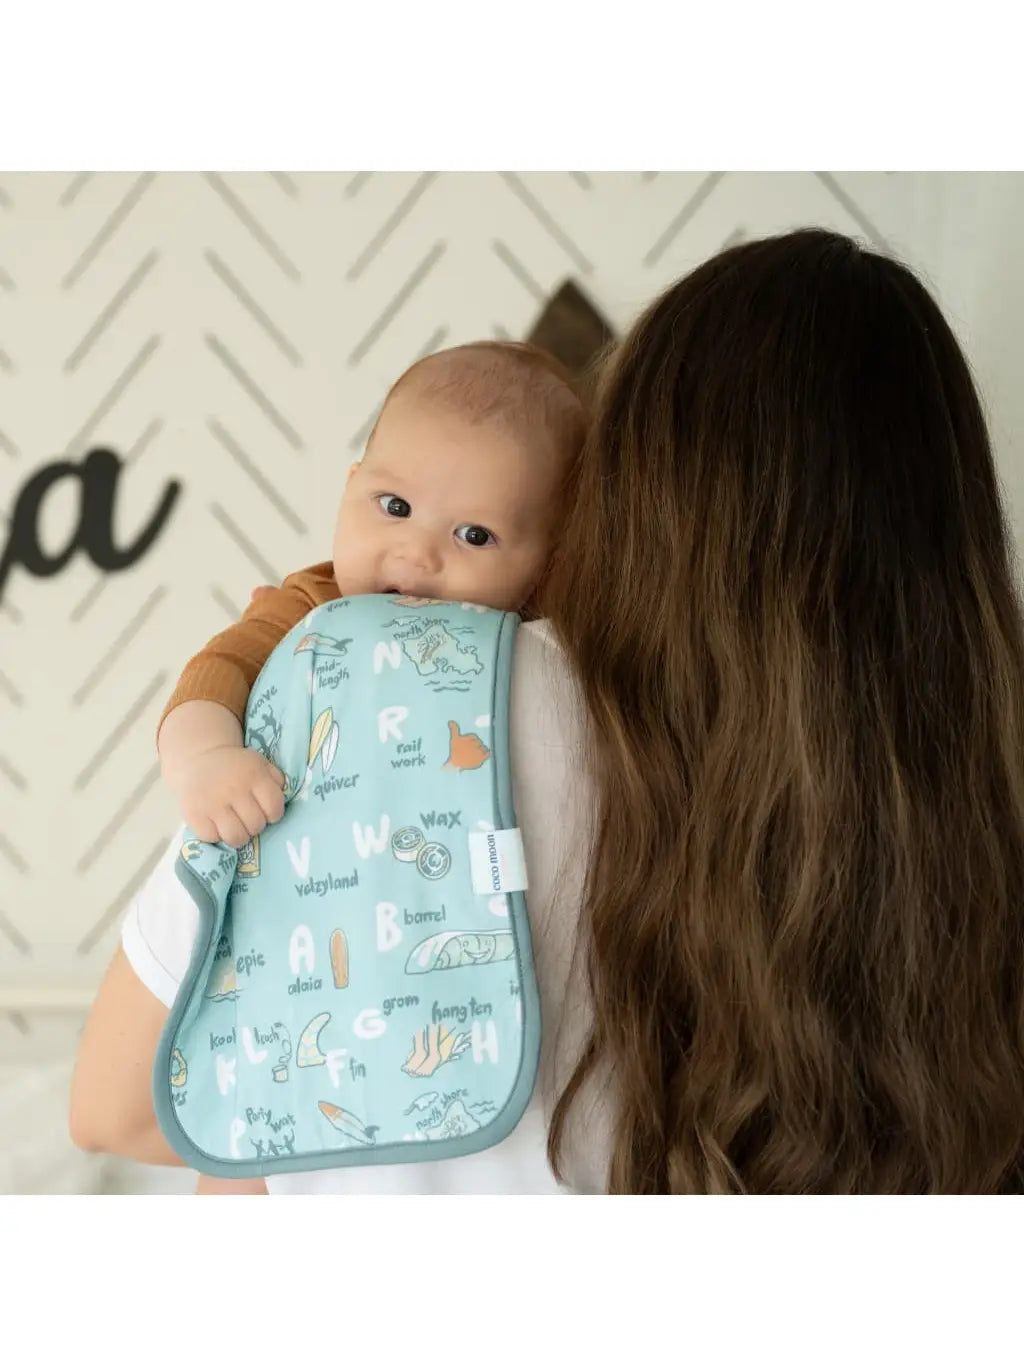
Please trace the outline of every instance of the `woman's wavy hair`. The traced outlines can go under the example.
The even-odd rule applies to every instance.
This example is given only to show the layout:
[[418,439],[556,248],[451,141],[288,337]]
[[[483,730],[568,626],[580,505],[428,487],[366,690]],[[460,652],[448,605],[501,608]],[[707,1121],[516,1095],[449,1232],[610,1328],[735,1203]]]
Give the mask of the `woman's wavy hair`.
[[614,1130],[607,1188],[622,1193],[992,1193],[1024,1190],[1024,640],[1011,545],[984,419],[966,360],[934,300],[907,268],[828,231],[806,230],[725,250],[668,290],[642,317],[605,367],[564,535],[547,586],[547,605],[588,701],[597,827],[579,934],[595,1022],[552,1119],[549,1154],[560,1170],[568,1117],[585,1084],[607,1075]]

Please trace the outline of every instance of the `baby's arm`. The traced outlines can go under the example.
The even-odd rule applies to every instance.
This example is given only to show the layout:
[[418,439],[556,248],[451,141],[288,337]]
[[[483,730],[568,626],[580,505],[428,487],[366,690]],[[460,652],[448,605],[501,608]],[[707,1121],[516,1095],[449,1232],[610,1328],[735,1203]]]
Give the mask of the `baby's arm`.
[[159,750],[163,777],[176,799],[183,818],[201,840],[239,847],[283,815],[283,774],[259,752],[244,747],[242,726],[233,713],[220,703],[194,699],[180,704],[168,716],[159,733]]
[[219,1178],[200,1174],[195,1195],[264,1195],[268,1193],[264,1178],[235,1179]]
[[259,751],[243,748],[243,719],[250,689],[276,644],[314,607],[338,597],[331,563],[324,563],[290,576],[278,589],[264,589],[256,594],[240,621],[217,636],[189,662],[163,714],[158,733],[158,748],[163,778],[174,795],[184,818],[200,839],[239,847],[283,814],[283,776]]

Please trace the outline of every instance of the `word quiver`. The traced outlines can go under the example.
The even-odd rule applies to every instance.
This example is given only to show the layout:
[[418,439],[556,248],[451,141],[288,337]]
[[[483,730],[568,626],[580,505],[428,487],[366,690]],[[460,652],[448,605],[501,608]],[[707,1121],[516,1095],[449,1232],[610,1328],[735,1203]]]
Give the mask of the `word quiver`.
[[155,1108],[165,1137],[188,1165],[209,1174],[243,1176],[350,1165],[452,1158],[487,1148],[510,1134],[528,1105],[536,1070],[541,1025],[525,904],[526,875],[511,797],[508,743],[510,673],[518,616],[475,606],[391,595],[339,599],[316,609],[278,645],[253,687],[246,713],[245,744],[260,751],[285,774],[285,815],[239,851],[185,834],[176,870],[199,910],[199,930],[189,969],[160,1040],[154,1075]]

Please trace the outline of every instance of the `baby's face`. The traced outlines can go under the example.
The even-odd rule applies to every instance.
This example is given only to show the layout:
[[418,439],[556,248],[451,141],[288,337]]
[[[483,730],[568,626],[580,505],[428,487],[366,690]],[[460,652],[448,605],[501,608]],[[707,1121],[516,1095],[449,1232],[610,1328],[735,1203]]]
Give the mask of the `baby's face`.
[[333,552],[336,581],[343,595],[389,592],[480,604],[507,610],[519,609],[539,581],[549,555],[557,514],[557,499],[563,470],[560,460],[545,447],[531,450],[496,423],[474,424],[441,404],[398,393],[386,406],[363,461],[351,470],[337,521]]

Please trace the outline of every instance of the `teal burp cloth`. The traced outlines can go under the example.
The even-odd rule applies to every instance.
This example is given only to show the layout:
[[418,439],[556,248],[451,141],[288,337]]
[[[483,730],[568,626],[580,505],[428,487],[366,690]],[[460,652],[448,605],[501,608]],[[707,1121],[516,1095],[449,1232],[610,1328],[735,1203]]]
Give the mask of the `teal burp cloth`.
[[519,1122],[533,1089],[540,1038],[540,1016],[524,894],[526,878],[511,797],[508,744],[510,670],[518,617],[494,610],[390,595],[342,599],[316,609],[278,645],[252,690],[246,713],[246,744],[264,752],[287,776],[285,816],[239,851],[185,837],[176,871],[199,908],[199,931],[191,963],[160,1041],[154,1073],[155,1110],[167,1140],[188,1165],[206,1173],[241,1177],[338,1166],[451,1158],[476,1152],[503,1140]]

